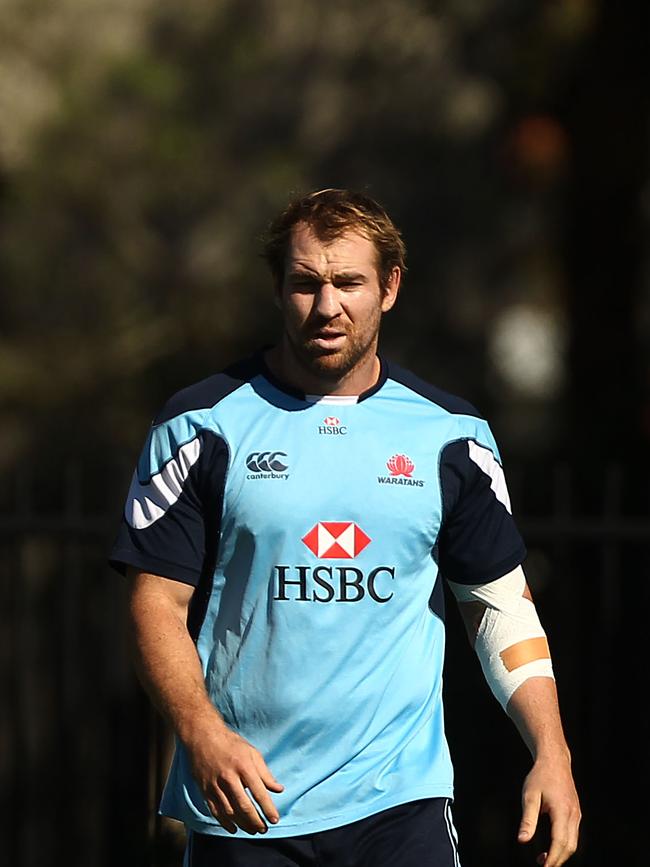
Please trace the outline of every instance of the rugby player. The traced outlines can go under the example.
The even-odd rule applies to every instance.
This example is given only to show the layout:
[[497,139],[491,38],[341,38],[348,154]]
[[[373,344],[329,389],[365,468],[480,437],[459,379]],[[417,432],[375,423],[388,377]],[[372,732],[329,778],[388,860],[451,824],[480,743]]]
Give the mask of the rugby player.
[[449,581],[489,685],[529,746],[533,763],[523,785],[520,842],[531,841],[541,813],[550,816],[550,844],[537,863],[558,867],[576,850],[580,810],[561,722],[548,644],[523,573],[524,545],[514,522],[499,452],[487,422],[475,408],[378,355],[379,323],[396,302],[405,265],[404,242],[383,207],[365,195],[329,188],[294,201],[272,224],[265,247],[283,327],[276,345],[174,395],[154,420],[132,481],[111,562],[129,575],[131,621],[136,664],[143,684],[176,733],[176,750],[160,811],[185,823],[188,833],[186,867],[326,865],[354,867],[457,867],[460,862],[451,812],[453,773],[443,725],[442,674],[445,639],[442,580]]

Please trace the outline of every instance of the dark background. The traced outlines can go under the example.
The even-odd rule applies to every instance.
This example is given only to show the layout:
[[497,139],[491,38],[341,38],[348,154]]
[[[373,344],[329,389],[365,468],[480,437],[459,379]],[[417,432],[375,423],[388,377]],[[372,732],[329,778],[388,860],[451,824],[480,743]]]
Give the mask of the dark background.
[[[124,640],[124,583],[104,565],[133,464],[155,410],[171,393],[272,339],[278,326],[258,241],[266,225],[292,194],[328,186],[362,188],[385,204],[406,238],[410,268],[398,306],[384,322],[383,352],[444,388],[462,395],[487,413],[502,449],[514,507],[530,549],[526,571],[550,638],[564,718],[585,816],[576,866],[645,865],[649,727],[643,704],[647,687],[649,369],[648,3],[581,0],[378,0],[354,3],[295,0],[137,0],[110,4],[105,0],[5,0],[0,18],[0,668],[0,854],[15,867],[173,864],[183,839],[173,824],[153,819],[166,738],[130,672]],[[489,694],[451,604],[446,682],[449,737],[457,771],[456,817],[464,866],[533,865],[536,852],[516,846],[520,786],[530,762],[512,726]]]

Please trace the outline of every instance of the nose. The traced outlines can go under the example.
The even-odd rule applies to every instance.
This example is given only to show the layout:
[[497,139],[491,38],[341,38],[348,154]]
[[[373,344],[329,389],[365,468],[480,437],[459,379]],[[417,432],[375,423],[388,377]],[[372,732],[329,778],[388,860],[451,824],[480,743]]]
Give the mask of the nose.
[[336,287],[331,283],[323,283],[315,295],[314,300],[313,312],[323,318],[329,320],[338,315],[341,311],[341,306]]

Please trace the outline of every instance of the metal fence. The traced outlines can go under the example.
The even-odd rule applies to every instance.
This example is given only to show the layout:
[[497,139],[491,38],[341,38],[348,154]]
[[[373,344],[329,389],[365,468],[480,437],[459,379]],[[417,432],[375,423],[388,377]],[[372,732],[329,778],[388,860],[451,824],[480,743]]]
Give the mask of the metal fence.
[[[36,470],[5,479],[0,492],[0,669],[3,684],[0,719],[0,850],[3,862],[16,867],[102,867],[177,864],[183,836],[155,817],[154,805],[164,773],[167,736],[135,682],[127,657],[123,581],[104,565],[129,475],[123,468],[110,474],[111,490],[94,484],[100,469],[68,465],[49,471],[47,485]],[[645,507],[630,515],[625,492],[631,476],[616,466],[591,475],[561,465],[549,472],[542,468],[510,469],[511,492],[530,551],[526,570],[551,643],[565,723],[585,815],[581,848],[574,860],[575,866],[644,865],[649,723],[642,703],[647,684],[645,616],[650,600],[647,563],[650,550],[650,525]],[[488,692],[452,604],[448,606],[448,649],[445,676],[448,733],[457,776],[456,816],[465,867],[534,864],[534,853],[516,845],[520,787],[530,762],[510,723]]]

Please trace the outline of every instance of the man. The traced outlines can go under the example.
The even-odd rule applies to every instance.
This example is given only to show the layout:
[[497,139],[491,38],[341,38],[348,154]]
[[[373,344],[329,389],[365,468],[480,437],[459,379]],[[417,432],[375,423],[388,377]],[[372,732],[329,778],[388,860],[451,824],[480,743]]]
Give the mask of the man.
[[294,201],[272,225],[266,248],[284,328],[278,345],[175,395],[154,421],[133,480],[112,562],[131,576],[130,610],[137,668],[146,689],[176,731],[177,747],[160,811],[184,822],[188,830],[187,865],[389,867],[454,867],[460,863],[451,815],[452,770],[444,734],[441,683],[444,643],[441,575],[451,583],[489,683],[531,750],[535,762],[524,784],[520,842],[532,839],[540,812],[551,816],[551,845],[537,862],[558,867],[575,851],[580,813],[561,724],[547,644],[520,566],[526,552],[513,520],[497,448],[487,424],[472,407],[377,357],[380,318],[395,304],[404,267],[405,246],[384,209],[365,195],[330,189]]

